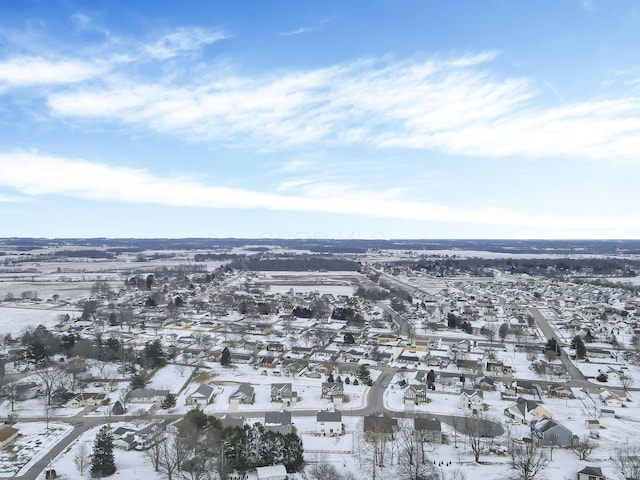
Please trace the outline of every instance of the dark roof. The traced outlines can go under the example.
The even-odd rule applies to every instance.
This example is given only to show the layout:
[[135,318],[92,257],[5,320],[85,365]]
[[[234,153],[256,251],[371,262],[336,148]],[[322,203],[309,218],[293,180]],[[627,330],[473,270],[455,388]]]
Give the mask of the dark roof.
[[284,411],[282,412],[265,412],[265,425],[291,425],[291,411]]
[[342,422],[342,415],[340,411],[336,411],[332,412],[328,411],[319,411],[317,414],[317,421],[324,422]]
[[441,431],[441,424],[440,420],[433,418],[429,419],[429,418],[418,417],[414,419],[414,427],[416,431]]
[[602,471],[600,467],[594,467],[588,466],[586,467],[576,473],[580,474],[591,475],[599,476],[603,476]]
[[221,425],[222,423],[223,428],[243,428],[245,420],[244,417],[235,418],[229,415],[225,415],[220,419]]
[[374,416],[370,415],[364,417],[364,433],[373,432],[392,433],[397,427],[397,419],[385,416]]

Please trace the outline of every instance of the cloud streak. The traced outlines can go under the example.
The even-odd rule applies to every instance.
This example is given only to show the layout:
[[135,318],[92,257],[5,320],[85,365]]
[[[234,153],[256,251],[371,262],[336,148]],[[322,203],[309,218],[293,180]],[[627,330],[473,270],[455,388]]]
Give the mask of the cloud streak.
[[[601,232],[613,231],[640,232],[640,217],[609,216],[605,217],[547,215],[528,216],[506,209],[478,208],[468,209],[445,206],[432,203],[410,201],[400,198],[401,191],[384,192],[361,190],[355,185],[299,183],[296,188],[291,184],[282,186],[278,193],[267,193],[245,189],[211,186],[186,177],[162,178],[143,169],[111,166],[79,159],[72,159],[43,155],[36,152],[0,152],[0,186],[11,189],[28,198],[49,195],[59,195],[97,201],[116,201],[128,203],[168,205],[174,207],[195,207],[211,209],[257,209],[354,215],[428,222],[439,222],[513,226],[531,229],[549,229],[566,232],[587,230]],[[282,193],[293,189],[301,194],[289,195]]]
[[205,46],[229,37],[220,31],[211,30],[195,27],[188,28],[182,27],[163,35],[157,40],[144,46],[143,51],[152,58],[163,60],[169,59],[178,56],[187,52],[193,52],[199,50]]
[[[496,76],[489,69],[495,51],[446,59],[406,60],[365,59],[318,69],[249,76],[204,70],[201,80],[185,84],[167,80],[153,82],[124,75],[112,76],[99,86],[85,86],[53,92],[47,99],[52,115],[75,119],[116,121],[157,132],[205,142],[214,141],[257,148],[278,149],[324,142],[331,145],[368,144],[383,148],[403,148],[440,151],[445,153],[489,157],[525,156],[533,158],[563,156],[590,159],[620,159],[630,161],[640,156],[640,139],[636,134],[640,125],[640,98],[634,96],[549,107],[538,105],[539,88],[532,79]],[[168,47],[155,52],[160,57],[179,51]],[[176,40],[175,45],[190,45]]]

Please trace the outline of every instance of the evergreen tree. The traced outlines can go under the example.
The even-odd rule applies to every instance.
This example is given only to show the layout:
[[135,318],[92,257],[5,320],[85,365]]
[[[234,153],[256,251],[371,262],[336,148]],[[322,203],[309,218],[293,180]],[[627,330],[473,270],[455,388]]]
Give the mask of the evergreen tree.
[[546,351],[550,351],[548,350],[554,351],[556,355],[560,355],[561,350],[555,338],[550,338],[547,342],[544,349]]
[[359,368],[356,375],[361,382],[365,384],[369,384],[371,381],[370,374],[369,370],[367,366],[363,364]]
[[176,397],[173,393],[168,393],[163,400],[161,404],[161,408],[164,409],[168,409],[172,408],[176,406]]
[[288,473],[293,473],[301,470],[304,462],[304,452],[302,440],[298,436],[297,434],[292,432],[284,436],[284,441],[283,462]]
[[221,364],[224,368],[225,367],[229,366],[231,363],[231,355],[229,350],[228,347],[225,347],[222,352],[221,359]]
[[153,368],[164,366],[166,362],[163,350],[162,345],[159,340],[154,340],[156,341],[146,343],[144,348],[145,366]]
[[99,478],[112,475],[116,470],[113,452],[113,438],[110,430],[107,426],[103,426],[96,436],[93,453],[91,457],[91,476],[94,478]]
[[577,335],[573,338],[572,344],[572,348],[574,348],[576,352],[576,357],[580,359],[584,358],[586,355],[586,348],[581,336]]
[[509,332],[509,328],[508,324],[504,323],[500,326],[498,333],[503,343]]
[[334,383],[334,381],[335,381],[332,373],[328,376],[327,381],[329,383]]

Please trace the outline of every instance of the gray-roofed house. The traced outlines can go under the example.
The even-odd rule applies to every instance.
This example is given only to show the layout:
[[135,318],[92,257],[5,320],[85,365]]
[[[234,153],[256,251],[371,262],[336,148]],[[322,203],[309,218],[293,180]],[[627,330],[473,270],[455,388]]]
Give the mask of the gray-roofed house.
[[342,397],[344,393],[344,390],[342,382],[322,382],[322,398],[331,399],[337,396]]
[[292,429],[291,411],[284,411],[282,412],[265,412],[264,423],[265,429],[278,433],[287,434],[291,433]]
[[237,406],[241,404],[253,404],[255,398],[255,394],[254,387],[249,384],[245,383],[241,383],[236,391],[229,398],[230,406]]
[[606,477],[604,476],[600,467],[595,467],[587,466],[577,472],[577,480],[606,480]]
[[131,403],[153,403],[160,404],[170,392],[169,390],[143,389],[135,389],[128,392],[126,396],[127,401]]
[[440,420],[433,418],[418,417],[414,419],[414,431],[419,441],[431,443],[442,443],[442,429]]
[[532,430],[532,439],[542,446],[569,446],[573,444],[573,433],[567,428],[553,420],[548,418],[543,418],[535,424]]
[[233,417],[227,414],[225,414],[220,420],[221,424],[224,429],[229,429],[238,428],[242,429],[244,427],[245,419],[243,416],[237,417]]
[[316,416],[317,435],[326,436],[337,436],[342,435],[343,432],[342,415],[340,411],[319,411]]
[[380,416],[368,415],[364,417],[363,429],[365,440],[370,442],[372,438],[378,435],[384,435],[388,440],[392,440],[398,428],[398,424],[397,419],[384,415]]
[[404,401],[405,405],[418,405],[427,402],[427,386],[423,384],[418,385],[412,384],[407,387],[404,393]]
[[292,383],[272,383],[271,386],[271,402],[285,402],[293,403],[297,398],[297,393],[292,390]]
[[195,405],[202,408],[209,404],[213,401],[215,394],[214,388],[206,384],[200,384],[196,390],[188,395],[186,399],[186,405]]

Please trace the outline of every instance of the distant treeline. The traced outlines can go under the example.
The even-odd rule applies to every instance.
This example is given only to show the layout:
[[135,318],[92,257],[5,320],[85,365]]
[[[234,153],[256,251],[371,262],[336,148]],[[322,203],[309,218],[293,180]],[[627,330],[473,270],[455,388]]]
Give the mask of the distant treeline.
[[203,253],[201,254],[199,253],[194,255],[194,262],[215,261],[220,261],[233,260],[245,257],[244,255],[233,254],[225,253]]
[[55,252],[53,256],[57,257],[80,258],[101,259],[111,259],[115,258],[115,254],[102,250],[61,250]]
[[440,239],[416,240],[330,239],[265,239],[221,238],[144,239],[126,238],[95,238],[89,239],[67,238],[54,239],[38,238],[0,238],[0,247],[22,251],[54,247],[88,246],[98,248],[119,249],[120,251],[139,252],[145,250],[188,250],[227,249],[243,247],[268,249],[274,247],[330,253],[361,253],[371,250],[390,250],[419,251],[442,250],[483,251],[512,254],[554,254],[558,255],[577,254],[625,255],[640,254],[640,240],[454,240]]
[[612,258],[561,258],[527,259],[497,259],[475,258],[449,258],[445,259],[426,259],[413,262],[398,262],[416,270],[422,270],[438,276],[447,276],[462,272],[476,276],[492,276],[496,270],[520,274],[538,275],[553,278],[568,277],[586,277],[590,276],[605,277],[636,277],[640,272],[640,260],[636,260]]
[[277,258],[261,259],[253,257],[236,258],[229,263],[226,267],[232,269],[251,271],[360,271],[361,265],[357,262],[338,258],[319,256],[315,255],[311,256],[298,256],[288,258]]

